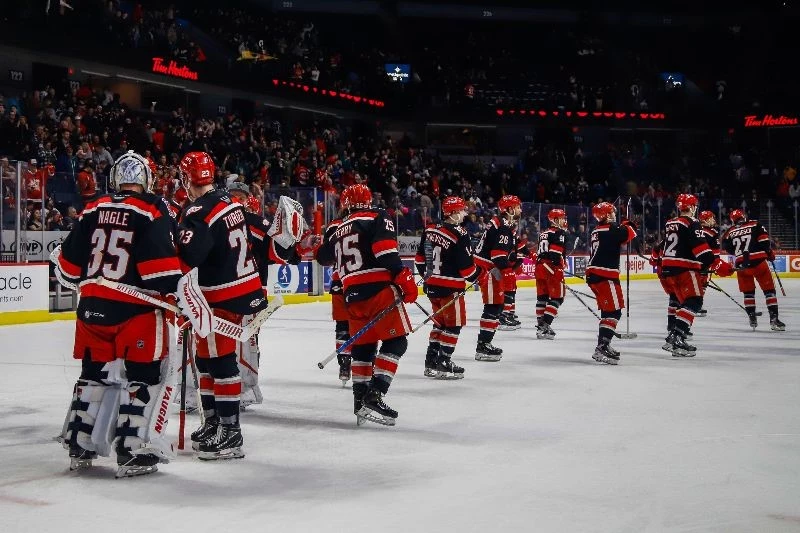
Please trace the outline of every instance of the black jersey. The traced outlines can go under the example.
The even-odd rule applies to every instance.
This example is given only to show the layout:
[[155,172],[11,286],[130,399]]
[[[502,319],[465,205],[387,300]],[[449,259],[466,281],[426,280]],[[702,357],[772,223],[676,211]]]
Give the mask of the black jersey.
[[419,274],[425,279],[424,290],[428,296],[437,298],[444,297],[464,289],[465,283],[474,281],[479,276],[472,254],[469,235],[462,227],[452,224],[445,223],[430,226],[423,232],[415,258],[415,265]]
[[180,221],[178,246],[180,257],[188,268],[198,267],[198,283],[211,308],[218,308],[243,315],[256,313],[266,306],[257,264],[252,254],[245,212],[241,205],[232,201],[225,191],[211,190],[185,208]]
[[555,267],[562,268],[564,264],[565,253],[566,249],[567,232],[563,229],[553,226],[541,232],[540,231],[537,253],[537,263],[546,262]]
[[335,262],[337,272],[342,282],[346,301],[351,302],[369,299],[390,284],[403,267],[399,254],[394,224],[384,211],[379,209],[368,209],[354,212],[345,217],[333,232],[328,245],[318,249],[318,258],[322,264]]
[[590,253],[589,264],[586,270],[586,277],[589,282],[601,281],[593,278],[614,279],[619,279],[620,257],[620,249],[622,245],[628,243],[637,236],[636,232],[631,226],[614,224],[602,223],[593,230],[590,237]]
[[720,247],[719,234],[718,230],[715,228],[707,228],[703,227],[702,230],[703,235],[710,249],[711,249],[715,259],[719,258],[721,251]]
[[730,227],[722,237],[722,247],[729,253],[735,256],[735,266],[755,266],[767,259],[770,248],[770,238],[765,228],[759,222],[752,220]]
[[663,252],[661,263],[663,277],[670,277],[689,270],[697,271],[706,269],[712,264],[714,257],[711,249],[706,241],[699,222],[695,219],[685,216],[680,216],[666,221],[665,230]]
[[487,229],[485,229],[474,251],[475,264],[484,270],[489,271],[496,267],[501,270],[511,268],[511,255],[516,249],[516,237],[512,222],[495,215],[490,221]]
[[[335,265],[334,234],[343,220],[339,218],[330,222],[324,233],[322,243],[316,253],[316,258],[319,263],[326,266]],[[337,268],[332,268],[331,281],[329,292],[332,295],[339,295],[343,294],[343,286]],[[328,262],[323,262],[326,257],[328,258]]]
[[527,258],[528,252],[527,246],[528,242],[527,239],[521,238],[516,238],[515,250],[509,255],[510,267],[516,271],[520,271],[526,256]]
[[162,199],[152,194],[123,191],[112,196],[103,196],[87,204],[74,227],[62,244],[58,267],[66,280],[80,285],[80,301],[77,315],[79,320],[97,325],[116,325],[136,315],[154,310],[152,305],[142,305],[141,301],[109,288],[88,281],[100,277],[137,287],[145,291],[153,291],[163,294],[175,292],[181,269],[175,247],[172,220]]

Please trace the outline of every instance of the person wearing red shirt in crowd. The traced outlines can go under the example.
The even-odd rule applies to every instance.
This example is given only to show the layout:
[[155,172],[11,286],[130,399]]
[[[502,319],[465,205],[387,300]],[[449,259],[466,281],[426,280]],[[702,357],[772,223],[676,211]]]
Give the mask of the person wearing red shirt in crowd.
[[42,168],[36,168],[37,163],[36,159],[31,159],[29,168],[25,171],[23,175],[28,202],[38,203],[42,202],[46,184],[47,177],[52,177],[55,173],[55,167],[49,164]]
[[90,202],[92,200],[96,197],[97,189],[97,185],[94,173],[94,164],[91,160],[87,160],[77,177],[78,188],[84,203]]

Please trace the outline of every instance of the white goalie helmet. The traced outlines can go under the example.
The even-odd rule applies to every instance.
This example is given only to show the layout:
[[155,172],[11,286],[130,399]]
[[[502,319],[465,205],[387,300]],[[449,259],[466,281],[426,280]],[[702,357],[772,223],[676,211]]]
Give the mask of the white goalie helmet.
[[121,185],[128,184],[139,185],[143,187],[145,192],[151,192],[153,177],[151,169],[147,159],[131,150],[118,158],[112,167],[110,173],[110,182],[112,187],[117,191]]

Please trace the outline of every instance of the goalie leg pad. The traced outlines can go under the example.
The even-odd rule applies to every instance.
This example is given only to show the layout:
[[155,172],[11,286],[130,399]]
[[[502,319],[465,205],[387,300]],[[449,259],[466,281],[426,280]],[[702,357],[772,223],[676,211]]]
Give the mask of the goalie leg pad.
[[99,382],[80,379],[76,383],[73,392],[73,397],[62,431],[61,440],[65,448],[72,446],[78,446],[86,450],[95,452],[104,456],[110,455],[113,442],[116,419],[117,405],[120,389],[114,386],[110,386]]
[[119,446],[132,455],[151,454],[157,456],[160,462],[167,463],[174,457],[172,443],[165,437],[169,416],[169,405],[175,390],[175,384],[170,382],[170,372],[161,379],[162,371],[160,362],[141,364],[129,362],[126,366],[131,380],[125,388],[126,394],[120,395],[119,416],[117,421],[116,434],[120,439]]
[[[241,377],[242,386],[241,401],[241,408],[255,404],[262,404],[263,398],[259,385],[259,374],[260,352],[258,342],[258,338],[255,334],[247,340],[240,343],[237,348],[238,354],[238,364]],[[246,323],[249,317],[245,317]]]

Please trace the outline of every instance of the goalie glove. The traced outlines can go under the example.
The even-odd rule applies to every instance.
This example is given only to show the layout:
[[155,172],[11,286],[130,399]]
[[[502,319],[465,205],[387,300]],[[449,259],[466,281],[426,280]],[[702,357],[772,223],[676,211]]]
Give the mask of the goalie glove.
[[202,293],[198,283],[197,274],[197,270],[195,267],[179,279],[177,289],[177,297],[178,305],[183,315],[187,317],[197,335],[202,338],[206,337],[213,331],[214,319],[213,312],[206,299]]
[[306,233],[307,225],[302,215],[303,209],[300,203],[286,196],[281,196],[278,202],[278,206],[272,223],[266,234],[276,242],[276,243],[284,248],[291,248],[301,241]]

